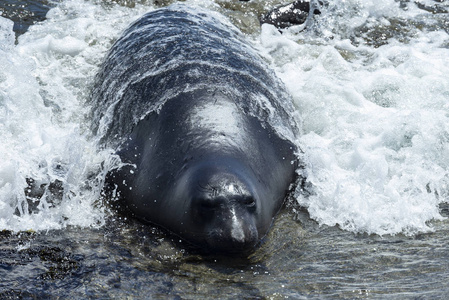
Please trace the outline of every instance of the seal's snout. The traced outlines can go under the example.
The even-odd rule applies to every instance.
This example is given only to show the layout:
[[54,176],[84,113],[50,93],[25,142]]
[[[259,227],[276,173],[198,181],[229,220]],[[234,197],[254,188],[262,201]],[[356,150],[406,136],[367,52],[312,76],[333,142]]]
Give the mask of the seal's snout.
[[206,242],[209,248],[221,252],[244,252],[252,250],[257,245],[259,236],[256,224],[257,198],[251,191],[250,187],[244,182],[239,180],[235,177],[228,174],[215,175],[208,178],[207,189],[203,184],[201,189],[197,189],[192,201],[193,216],[195,216],[193,221],[206,232]]
[[229,206],[222,207],[218,213],[215,216],[211,223],[212,226],[207,241],[209,247],[217,250],[223,252],[233,253],[250,251],[255,248],[258,242],[259,238],[254,212],[240,202]]

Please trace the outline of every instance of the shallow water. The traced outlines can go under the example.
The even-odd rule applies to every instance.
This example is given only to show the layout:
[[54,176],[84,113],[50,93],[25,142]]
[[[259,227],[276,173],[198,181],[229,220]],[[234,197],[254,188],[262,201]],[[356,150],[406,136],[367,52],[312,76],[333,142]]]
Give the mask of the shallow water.
[[150,296],[154,298],[252,298],[269,299],[294,298],[384,298],[391,295],[396,298],[443,297],[449,292],[447,283],[449,278],[447,223],[439,224],[437,232],[407,237],[403,236],[385,237],[352,234],[334,227],[320,227],[308,220],[303,224],[293,221],[291,214],[284,212],[277,221],[269,237],[259,250],[247,259],[219,257],[195,254],[192,250],[184,250],[182,243],[172,243],[169,238],[155,228],[131,222],[113,221],[100,229],[68,227],[64,230],[54,230],[40,234],[25,232],[16,235],[4,234],[1,238],[1,248],[0,272],[2,276],[1,298],[18,296],[46,298],[50,296],[67,298],[122,298],[126,297],[145,298]]
[[[1,298],[57,298],[144,298],[315,298],[442,298],[449,293],[448,215],[449,109],[449,3],[445,1],[331,1],[304,31],[300,25],[281,33],[269,26],[258,26],[257,17],[281,1],[261,1],[199,0],[187,2],[220,11],[247,35],[248,40],[272,66],[287,85],[303,123],[301,144],[308,183],[304,191],[299,191],[280,215],[262,246],[248,258],[216,257],[197,253],[187,245],[157,229],[120,216],[103,203],[100,192],[105,170],[116,162],[110,150],[98,151],[95,139],[89,135],[88,95],[94,74],[111,43],[129,23],[156,5],[149,1],[92,1],[76,0],[50,1],[7,1],[0,5],[2,15],[16,21],[16,25],[4,18],[0,18],[0,131],[3,143],[0,147],[0,222],[0,294]],[[40,201],[26,200],[25,191],[29,177],[34,179],[46,190],[51,182],[59,180],[64,191],[60,197],[52,197],[49,190]],[[27,11],[17,9],[19,2]],[[32,25],[26,30],[20,23]]]

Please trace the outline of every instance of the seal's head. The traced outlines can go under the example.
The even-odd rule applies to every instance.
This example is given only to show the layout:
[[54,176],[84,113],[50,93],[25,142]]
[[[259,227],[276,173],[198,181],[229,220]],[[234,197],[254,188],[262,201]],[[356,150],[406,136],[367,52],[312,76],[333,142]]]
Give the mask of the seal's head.
[[184,173],[181,177],[172,193],[172,197],[183,197],[185,206],[183,215],[179,217],[178,225],[185,239],[205,249],[225,253],[245,253],[253,250],[258,243],[261,236],[265,234],[271,222],[271,217],[269,222],[264,222],[263,210],[255,184],[254,177],[244,165],[238,165],[238,161],[228,158],[222,158],[209,161],[205,161],[198,164]]

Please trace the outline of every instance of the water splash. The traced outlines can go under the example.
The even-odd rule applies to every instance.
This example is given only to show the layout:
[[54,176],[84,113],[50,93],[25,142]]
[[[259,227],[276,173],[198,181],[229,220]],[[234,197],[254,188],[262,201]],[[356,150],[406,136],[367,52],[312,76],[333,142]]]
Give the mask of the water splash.
[[[394,1],[336,1],[328,5],[309,32],[301,35],[292,30],[280,34],[269,27],[263,27],[261,38],[262,51],[273,57],[274,65],[294,96],[296,105],[303,118],[305,133],[301,139],[306,158],[307,181],[312,187],[308,197],[301,194],[297,196],[298,203],[308,209],[310,216],[322,224],[332,226],[337,225],[346,230],[379,234],[414,233],[432,230],[431,220],[441,220],[437,204],[447,201],[447,189],[449,149],[448,139],[449,127],[447,96],[449,91],[449,81],[446,75],[449,71],[448,35],[445,28],[432,26],[429,13],[411,4],[405,9]],[[412,18],[425,20],[422,26],[410,25],[406,40],[401,32],[390,30],[396,20],[407,20]],[[383,43],[373,43],[374,30],[375,26],[383,26],[387,35],[376,38]]]

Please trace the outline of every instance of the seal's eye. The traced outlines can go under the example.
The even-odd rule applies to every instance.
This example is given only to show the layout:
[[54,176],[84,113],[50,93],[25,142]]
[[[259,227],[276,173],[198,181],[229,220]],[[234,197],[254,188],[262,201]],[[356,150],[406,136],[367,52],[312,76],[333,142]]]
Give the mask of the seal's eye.
[[215,202],[211,199],[199,199],[199,202],[201,209],[210,210],[215,209],[217,207],[217,203]]
[[252,197],[246,196],[248,197],[244,197],[242,202],[246,207],[250,208],[254,208],[256,207],[256,203],[254,198]]
[[196,201],[198,204],[200,209],[204,211],[209,211],[217,209],[225,203],[225,199],[222,197],[217,197],[211,198],[207,197],[205,198],[200,198]]

